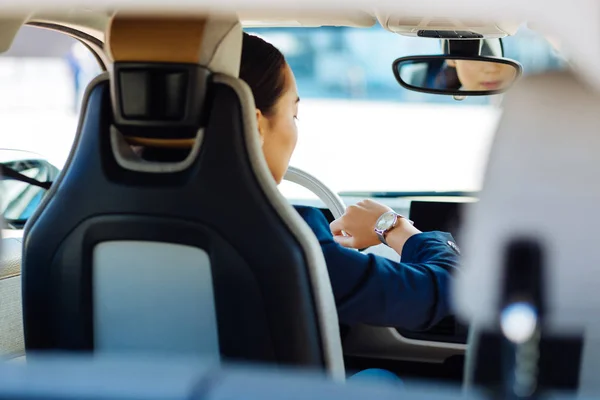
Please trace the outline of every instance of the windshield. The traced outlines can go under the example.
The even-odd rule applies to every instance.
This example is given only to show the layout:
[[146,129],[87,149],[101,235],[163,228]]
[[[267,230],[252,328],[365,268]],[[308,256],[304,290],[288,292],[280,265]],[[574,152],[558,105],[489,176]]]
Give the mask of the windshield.
[[[442,53],[440,40],[401,36],[377,27],[365,29],[342,27],[245,29],[250,33],[258,35],[281,49],[296,76],[301,99],[299,111],[299,142],[290,164],[313,174],[337,192],[390,192],[479,191],[490,144],[500,116],[500,96],[469,97],[462,101],[456,101],[451,96],[431,95],[403,89],[395,80],[391,66],[395,59],[403,56]],[[516,35],[503,39],[505,57],[515,59],[523,65],[524,75],[565,67],[565,63],[545,39],[523,26]],[[309,192],[291,184],[284,183],[281,188],[287,197],[313,197]]]
[[[440,40],[399,36],[377,26],[370,28],[329,27],[313,28],[262,28],[245,30],[263,37],[283,51],[296,76],[301,99],[298,116],[299,142],[290,164],[314,175],[337,192],[390,192],[477,191],[480,187],[489,147],[500,115],[499,97],[469,97],[459,102],[449,96],[431,95],[406,90],[397,83],[392,72],[392,61],[402,56],[441,53]],[[83,45],[65,34],[34,27],[23,27],[9,50],[0,57],[0,85],[3,93],[0,109],[2,127],[0,158],[11,148],[39,153],[59,170],[64,165],[73,142],[85,86],[102,71],[93,54]],[[524,27],[516,35],[503,39],[505,56],[519,61],[523,66],[525,75],[564,67],[565,63],[544,38]],[[287,198],[314,198],[313,194],[294,184],[284,182],[280,188]]]

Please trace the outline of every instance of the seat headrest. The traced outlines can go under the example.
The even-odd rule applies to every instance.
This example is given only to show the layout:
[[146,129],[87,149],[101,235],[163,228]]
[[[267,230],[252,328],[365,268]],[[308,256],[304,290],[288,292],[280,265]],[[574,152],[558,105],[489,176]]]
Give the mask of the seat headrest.
[[[518,265],[508,254],[513,241],[535,242],[540,250],[540,263],[546,327],[559,330],[576,329],[597,322],[591,313],[600,309],[600,298],[597,294],[600,283],[600,251],[597,234],[600,223],[600,185],[596,184],[600,167],[600,95],[591,91],[570,72],[556,72],[526,78],[506,95],[504,112],[492,148],[480,201],[465,214],[462,271],[455,280],[453,293],[456,311],[459,316],[484,328],[496,328],[505,290],[506,264]],[[518,273],[521,285],[527,278],[525,270],[537,261],[531,259]]]
[[129,142],[162,147],[191,147],[206,119],[205,98],[212,80],[210,75],[217,73],[237,77],[239,74],[243,36],[240,21],[234,16],[130,16],[117,14],[112,19],[106,33],[108,48],[114,62],[111,74],[111,90],[114,125]]
[[117,14],[112,19],[106,33],[109,54],[116,63],[128,62],[155,63],[173,63],[196,64],[205,67],[213,73],[220,73],[235,77],[239,76],[242,45],[242,27],[237,17],[224,15],[212,16],[178,16],[161,17],[155,16],[135,17]]

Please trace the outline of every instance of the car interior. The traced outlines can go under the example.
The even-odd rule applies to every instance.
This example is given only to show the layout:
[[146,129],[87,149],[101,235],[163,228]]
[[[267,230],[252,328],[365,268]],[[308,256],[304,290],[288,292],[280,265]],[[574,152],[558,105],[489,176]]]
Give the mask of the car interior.
[[[594,237],[600,193],[591,185],[599,168],[600,98],[590,82],[590,70],[565,58],[540,68],[544,54],[540,49],[537,64],[510,54],[533,53],[534,46],[509,47],[511,36],[518,37],[520,24],[465,18],[399,15],[396,11],[327,12],[304,10],[263,13],[257,10],[217,12],[176,2],[170,14],[151,13],[149,8],[114,9],[100,2],[89,9],[65,10],[42,7],[0,15],[0,51],[17,60],[22,43],[36,57],[56,51],[36,40],[17,40],[32,29],[70,39],[87,51],[96,67],[75,101],[75,131],[65,140],[61,162],[50,161],[37,152],[21,149],[8,131],[0,135],[1,192],[4,225],[0,258],[0,398],[96,398],[101,399],[208,398],[399,398],[531,398],[547,393],[598,396],[600,390],[596,374],[598,364],[594,296],[596,285]],[[428,54],[407,48],[384,67],[394,86],[373,86],[386,97],[426,95],[442,113],[452,113],[450,104],[459,103],[463,139],[445,138],[438,153],[416,155],[426,164],[437,157],[458,163],[469,156],[455,151],[473,138],[467,127],[486,113],[491,134],[478,139],[482,155],[469,161],[482,167],[467,184],[453,186],[455,170],[435,167],[434,178],[450,182],[439,189],[387,187],[371,175],[343,179],[372,181],[357,190],[341,181],[328,185],[340,171],[332,161],[323,177],[312,172],[310,161],[331,144],[326,138],[308,139],[305,153],[294,159],[279,189],[271,177],[257,135],[256,111],[251,90],[238,76],[244,30],[289,46],[289,65],[301,72],[309,50],[300,46],[316,31],[324,44],[331,29],[339,33],[378,29],[377,35],[428,44]],[[449,231],[460,245],[461,266],[453,281],[454,314],[426,331],[413,331],[392,327],[339,324],[327,267],[317,238],[292,206],[299,204],[318,207],[330,223],[363,198],[375,198],[413,221],[421,231]],[[451,73],[457,63],[468,61],[504,71],[505,79],[470,87],[466,79]],[[391,371],[405,381],[405,389],[375,383],[359,384],[346,377],[371,367]],[[382,244],[359,250],[399,261],[401,256]],[[373,103],[359,103],[354,112],[388,104],[377,98]],[[406,135],[418,136],[425,124],[409,124]],[[300,186],[309,196],[295,194],[287,195],[287,184]],[[406,163],[397,180],[422,166]],[[325,88],[307,84],[307,98]],[[368,132],[356,144],[370,149]],[[135,148],[152,149],[151,157],[141,157]],[[544,39],[544,48],[563,49]],[[306,108],[326,107],[322,99]],[[42,138],[41,151],[53,139]],[[301,97],[303,74],[297,73]]]

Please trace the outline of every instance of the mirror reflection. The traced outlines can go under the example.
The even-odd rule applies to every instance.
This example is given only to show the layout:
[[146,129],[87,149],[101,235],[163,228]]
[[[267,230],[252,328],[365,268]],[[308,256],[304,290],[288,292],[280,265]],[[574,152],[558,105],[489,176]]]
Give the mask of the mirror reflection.
[[505,91],[515,82],[520,75],[520,66],[516,63],[509,60],[489,58],[450,58],[450,56],[433,56],[429,57],[410,57],[398,61],[394,64],[395,74],[400,84],[408,89],[443,94],[484,95],[498,93]]

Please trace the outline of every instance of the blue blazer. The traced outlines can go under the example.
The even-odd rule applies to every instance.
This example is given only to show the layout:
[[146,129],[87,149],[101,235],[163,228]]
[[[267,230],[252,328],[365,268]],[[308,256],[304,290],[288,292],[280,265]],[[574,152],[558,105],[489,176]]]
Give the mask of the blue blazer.
[[451,234],[442,232],[426,232],[412,236],[404,245],[401,256],[401,262],[395,262],[384,257],[362,253],[339,245],[334,240],[327,220],[320,210],[311,207],[295,206],[295,208],[311,228],[318,239],[325,257],[337,308],[340,323],[350,325],[361,324],[394,327],[410,330],[425,330],[436,324],[442,319],[450,315],[450,290],[452,275],[458,266],[458,251]]

